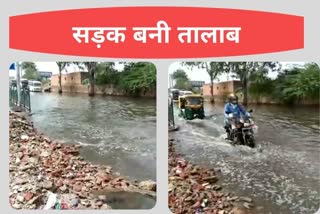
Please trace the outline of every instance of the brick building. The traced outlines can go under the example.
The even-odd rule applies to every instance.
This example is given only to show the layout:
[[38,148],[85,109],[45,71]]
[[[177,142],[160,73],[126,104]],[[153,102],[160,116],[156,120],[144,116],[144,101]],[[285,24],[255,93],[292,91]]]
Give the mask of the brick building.
[[[82,84],[83,80],[88,78],[88,72],[75,72],[71,73],[63,74],[61,76],[61,82],[62,86],[77,86]],[[51,81],[51,86],[54,87],[59,87],[59,75],[57,74],[53,75],[52,74]]]
[[[221,99],[224,100],[226,96],[227,96],[231,93],[235,93],[235,91],[241,87],[241,82],[239,81],[233,80],[235,81],[228,81],[224,82],[216,83],[213,84],[213,94],[215,99],[217,100]],[[211,96],[211,84],[205,84],[204,86],[203,84],[202,90],[203,96]]]

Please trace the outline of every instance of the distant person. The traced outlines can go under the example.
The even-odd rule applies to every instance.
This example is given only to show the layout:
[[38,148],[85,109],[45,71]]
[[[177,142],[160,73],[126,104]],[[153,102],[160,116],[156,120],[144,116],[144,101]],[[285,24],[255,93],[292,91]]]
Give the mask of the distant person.
[[238,96],[232,94],[228,96],[228,101],[225,105],[224,110],[225,120],[224,118],[225,125],[224,127],[227,133],[227,139],[230,139],[231,125],[229,121],[230,117],[229,114],[233,114],[233,118],[236,120],[241,118],[242,117],[249,116],[249,114],[242,105],[238,104]]

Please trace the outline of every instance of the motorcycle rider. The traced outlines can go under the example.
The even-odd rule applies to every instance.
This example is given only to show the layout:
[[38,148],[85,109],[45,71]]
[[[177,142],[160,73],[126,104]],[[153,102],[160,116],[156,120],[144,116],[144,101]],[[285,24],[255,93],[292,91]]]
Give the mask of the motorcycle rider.
[[250,116],[250,114],[246,111],[244,107],[238,103],[238,96],[233,94],[230,94],[228,97],[228,103],[225,104],[224,111],[225,119],[224,121],[225,125],[224,127],[227,133],[227,139],[230,139],[231,125],[229,121],[230,117],[229,114],[233,114],[233,118],[236,119],[236,120],[242,118],[240,117]]

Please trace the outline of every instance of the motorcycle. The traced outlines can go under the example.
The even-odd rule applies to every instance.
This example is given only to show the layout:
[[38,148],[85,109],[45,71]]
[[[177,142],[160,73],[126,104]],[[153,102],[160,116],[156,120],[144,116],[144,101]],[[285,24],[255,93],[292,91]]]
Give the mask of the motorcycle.
[[253,148],[256,146],[254,135],[257,133],[258,127],[256,126],[250,113],[252,113],[252,110],[249,110],[247,116],[243,118],[235,119],[233,116],[233,114],[229,114],[229,124],[231,124],[230,132],[228,134],[228,139],[231,140],[232,144],[237,145],[245,145],[250,147]]

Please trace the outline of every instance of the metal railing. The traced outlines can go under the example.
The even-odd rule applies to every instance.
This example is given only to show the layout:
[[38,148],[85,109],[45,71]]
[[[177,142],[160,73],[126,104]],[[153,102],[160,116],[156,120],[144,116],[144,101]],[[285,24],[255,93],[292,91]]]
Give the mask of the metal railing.
[[175,129],[175,124],[174,115],[174,111],[173,100],[171,99],[169,99],[168,106],[168,115],[169,129]]
[[11,107],[21,107],[26,111],[27,111],[31,112],[31,108],[30,91],[28,86],[26,86],[21,88],[20,97],[20,105],[18,105],[18,93],[17,86],[14,84],[12,84],[9,89],[9,102]]

